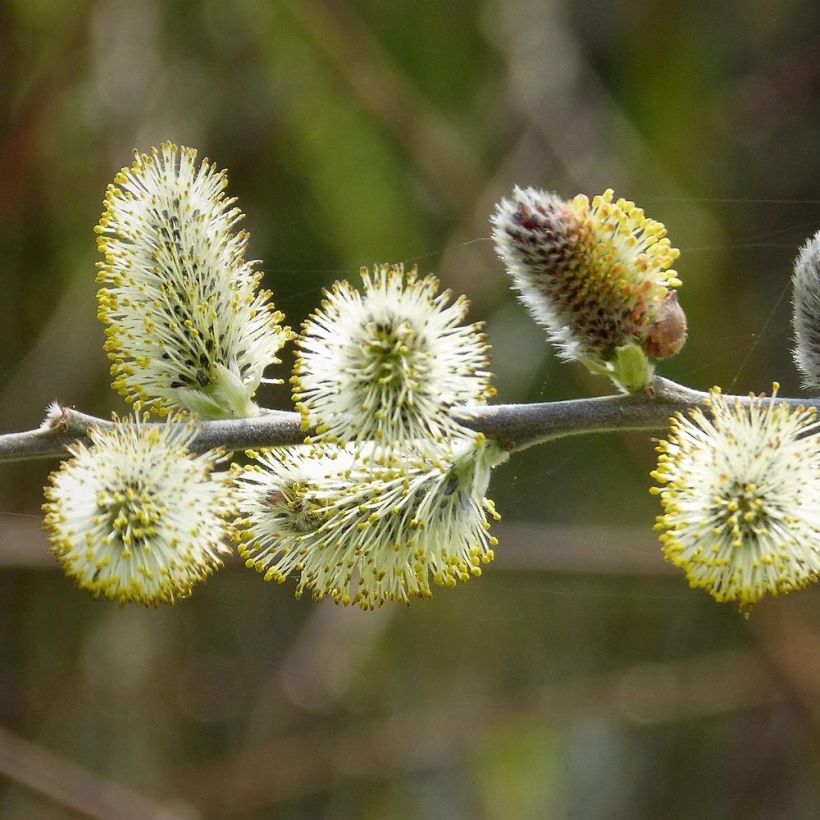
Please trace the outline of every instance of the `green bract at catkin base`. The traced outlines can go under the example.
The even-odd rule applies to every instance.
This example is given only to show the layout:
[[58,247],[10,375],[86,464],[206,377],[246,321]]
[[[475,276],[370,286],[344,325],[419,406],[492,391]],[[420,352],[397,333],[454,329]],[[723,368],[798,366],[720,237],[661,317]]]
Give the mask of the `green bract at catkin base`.
[[536,188],[515,189],[511,198],[500,201],[492,218],[493,239],[516,289],[535,320],[544,327],[563,359],[580,361],[593,372],[609,376],[624,392],[635,392],[650,387],[654,372],[653,360],[679,353],[686,337],[686,320],[674,290],[682,284],[670,267],[680,253],[668,242],[664,225],[649,218],[631,201],[615,199],[611,189],[591,201],[582,194],[569,201]]
[[679,415],[672,419],[669,437],[658,445],[659,459],[653,476],[662,486],[651,489],[659,496],[664,511],[656,521],[666,559],[684,569],[691,586],[706,589],[716,600],[737,602],[745,615],[767,594],[782,595],[817,581],[820,565],[820,429],[814,408],[792,408],[775,400],[779,386],[775,383],[771,398],[751,396],[748,405],[725,398],[716,387],[711,391],[708,414],[697,408],[687,417]]
[[280,362],[276,353],[293,334],[282,323],[284,316],[271,305],[269,291],[257,290],[263,275],[244,257],[249,235],[234,228],[243,216],[226,195],[226,172],[217,170],[205,159],[197,166],[195,150],[166,143],[149,154],[136,153],[132,166],[119,172],[107,190],[103,214],[97,229],[99,249],[106,261],[99,263],[98,317],[107,325],[105,348],[112,362],[113,387],[138,408],[163,414],[179,408],[206,419],[244,417],[258,413],[253,398],[267,366]]

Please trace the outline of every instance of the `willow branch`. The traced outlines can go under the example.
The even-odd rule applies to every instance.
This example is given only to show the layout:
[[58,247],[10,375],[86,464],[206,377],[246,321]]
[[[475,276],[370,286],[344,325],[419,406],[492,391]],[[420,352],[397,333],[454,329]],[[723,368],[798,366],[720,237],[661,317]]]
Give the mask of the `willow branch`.
[[[507,450],[514,451],[567,436],[628,430],[664,430],[671,415],[704,405],[709,395],[657,376],[652,394],[644,393],[529,404],[513,404],[454,408],[451,412],[456,420],[496,441]],[[306,435],[297,412],[269,411],[254,418],[202,422],[198,433],[190,445],[195,452],[202,452],[219,447],[228,451],[297,444],[302,443]],[[0,462],[44,458],[63,457],[67,446],[78,439],[87,441],[90,429],[109,426],[113,423],[69,408],[60,408],[49,416],[40,428],[29,431],[0,435]],[[777,398],[785,404],[820,407],[820,399]],[[749,402],[748,396],[737,396],[741,403]]]
[[[631,430],[661,430],[666,428],[672,415],[704,404],[709,394],[695,390],[666,379],[655,377],[652,392],[541,403],[510,405],[496,405],[455,409],[451,412],[457,421],[492,438],[507,450],[514,451],[560,438],[573,435]],[[808,403],[794,399],[783,399],[789,403]],[[747,402],[749,397],[737,397],[743,402]]]
[[[301,417],[295,412],[267,411],[260,416],[249,418],[200,422],[198,432],[189,446],[194,452],[202,452],[219,447],[229,451],[303,443],[306,434],[301,425]],[[94,428],[108,428],[114,423],[67,407],[55,407],[41,426],[35,430],[0,435],[0,462],[65,456],[67,446],[76,441],[89,442],[89,432]]]

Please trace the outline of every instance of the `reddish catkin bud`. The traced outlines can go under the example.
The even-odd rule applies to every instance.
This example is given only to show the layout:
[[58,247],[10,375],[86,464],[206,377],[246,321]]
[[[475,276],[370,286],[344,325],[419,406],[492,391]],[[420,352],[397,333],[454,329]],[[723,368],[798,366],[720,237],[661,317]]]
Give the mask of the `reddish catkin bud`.
[[645,352],[653,358],[662,359],[676,355],[682,348],[686,340],[687,332],[687,321],[686,316],[678,301],[677,293],[673,291],[667,296],[659,317],[650,328],[645,341]]
[[622,388],[632,391],[646,387],[652,379],[652,367],[647,358],[663,358],[679,352],[686,338],[686,318],[673,290],[681,284],[671,265],[680,253],[669,243],[664,225],[649,218],[631,201],[617,199],[610,189],[591,201],[581,194],[569,202],[543,190],[515,188],[512,198],[501,200],[492,218],[494,242],[521,298],[537,322],[544,326],[563,359],[583,361],[593,372],[609,374]]

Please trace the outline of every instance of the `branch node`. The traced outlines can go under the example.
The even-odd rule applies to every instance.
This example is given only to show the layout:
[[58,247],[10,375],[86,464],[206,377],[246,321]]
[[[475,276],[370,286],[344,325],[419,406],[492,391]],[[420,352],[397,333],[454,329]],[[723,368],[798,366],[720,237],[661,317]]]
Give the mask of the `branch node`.
[[45,417],[40,425],[40,429],[44,431],[49,431],[66,432],[68,429],[68,409],[55,400],[50,403],[47,408]]

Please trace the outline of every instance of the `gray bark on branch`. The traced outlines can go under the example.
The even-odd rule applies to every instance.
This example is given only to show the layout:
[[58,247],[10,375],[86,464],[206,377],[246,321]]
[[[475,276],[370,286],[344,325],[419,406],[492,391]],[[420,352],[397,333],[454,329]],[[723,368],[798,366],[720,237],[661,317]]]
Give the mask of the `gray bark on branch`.
[[[664,430],[673,414],[704,405],[708,394],[656,376],[652,392],[541,403],[478,406],[454,408],[450,413],[460,423],[493,439],[510,452],[566,436],[628,430]],[[195,452],[202,452],[219,447],[228,451],[301,444],[306,436],[298,413],[272,410],[252,418],[201,422],[199,431],[190,446]],[[36,430],[0,435],[0,462],[65,457],[67,445],[78,440],[87,440],[91,428],[111,426],[112,422],[82,413],[74,409],[60,407]],[[820,407],[820,399],[778,398],[777,402],[791,405]],[[748,396],[733,397],[744,403],[749,401]]]

